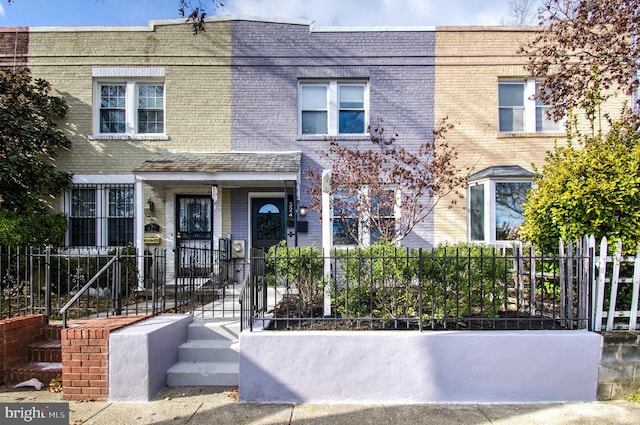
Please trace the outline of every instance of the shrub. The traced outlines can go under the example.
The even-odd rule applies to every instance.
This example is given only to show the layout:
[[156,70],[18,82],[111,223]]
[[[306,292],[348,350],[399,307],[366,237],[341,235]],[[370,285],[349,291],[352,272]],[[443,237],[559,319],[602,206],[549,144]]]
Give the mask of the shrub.
[[505,283],[509,272],[507,259],[499,255],[494,248],[467,244],[460,244],[451,246],[443,245],[431,250],[404,249],[389,243],[380,243],[364,249],[342,251],[337,254],[341,261],[343,278],[336,289],[335,300],[338,313],[344,316],[360,317],[369,315],[381,318],[418,318],[420,311],[420,300],[422,300],[423,317],[495,317],[502,308],[505,301]]
[[271,247],[267,253],[266,258],[266,267],[275,273],[275,278],[274,283],[276,283],[281,279],[285,279],[287,284],[293,284],[297,290],[304,311],[312,311],[314,305],[321,299],[322,295],[323,284],[322,280],[323,274],[323,260],[322,251],[314,246],[290,248],[286,246],[286,241],[280,243]]

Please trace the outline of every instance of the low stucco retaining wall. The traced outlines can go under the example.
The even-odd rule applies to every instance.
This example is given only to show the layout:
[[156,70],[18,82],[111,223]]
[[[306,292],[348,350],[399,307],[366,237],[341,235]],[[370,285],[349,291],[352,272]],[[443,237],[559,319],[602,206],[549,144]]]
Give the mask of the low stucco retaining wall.
[[158,316],[136,324],[112,333],[109,338],[109,401],[149,401],[163,388],[166,382],[166,371],[178,361],[178,348],[187,338],[188,325],[193,321],[193,316],[175,314]]
[[584,331],[476,331],[425,332],[397,331],[244,331],[240,337],[240,369],[239,392],[241,401],[286,403],[307,402],[365,403],[370,402],[407,403],[452,402],[546,402],[596,400],[598,381],[598,367],[602,342],[601,335]]

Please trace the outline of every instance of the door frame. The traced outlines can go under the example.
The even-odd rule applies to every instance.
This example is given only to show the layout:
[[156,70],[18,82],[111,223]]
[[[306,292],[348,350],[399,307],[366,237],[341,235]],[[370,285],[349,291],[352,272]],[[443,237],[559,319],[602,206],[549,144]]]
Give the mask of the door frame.
[[[249,248],[252,248],[253,223],[252,210],[252,205],[253,199],[266,198],[274,198],[283,199],[284,204],[286,208],[286,197],[283,191],[278,192],[248,192],[248,201],[247,208],[248,214],[247,219],[248,223],[247,244]],[[286,234],[287,231],[286,222],[285,223],[285,241],[287,237]],[[282,218],[286,221],[286,216]],[[281,213],[285,214],[286,210]]]

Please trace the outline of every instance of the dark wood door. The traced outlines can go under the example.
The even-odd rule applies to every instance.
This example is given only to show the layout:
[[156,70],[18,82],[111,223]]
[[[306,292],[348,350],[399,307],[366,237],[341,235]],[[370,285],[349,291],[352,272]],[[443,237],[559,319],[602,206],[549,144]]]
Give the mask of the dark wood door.
[[265,250],[285,239],[286,235],[285,230],[285,217],[284,202],[283,198],[253,198],[251,207],[252,233],[251,246],[254,248],[264,248]]

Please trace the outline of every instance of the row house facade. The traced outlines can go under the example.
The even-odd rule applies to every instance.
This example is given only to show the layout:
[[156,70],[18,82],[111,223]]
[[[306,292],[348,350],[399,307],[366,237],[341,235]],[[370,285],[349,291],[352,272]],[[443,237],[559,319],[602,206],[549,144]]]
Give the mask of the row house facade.
[[[517,207],[523,193],[532,185],[532,163],[542,165],[546,151],[565,136],[562,123],[552,123],[545,116],[546,107],[532,99],[537,82],[525,80],[525,58],[516,54],[518,47],[535,35],[536,27],[315,27],[311,22],[240,17],[217,17],[206,22],[206,32],[194,36],[191,26],[180,20],[154,21],[147,27],[81,27],[5,28],[2,32],[3,63],[30,67],[34,76],[47,79],[70,106],[63,128],[73,145],[57,157],[57,166],[73,174],[73,187],[53,205],[68,216],[69,228],[66,244],[74,248],[123,245],[174,250],[179,247],[219,248],[224,241],[231,241],[234,255],[241,257],[252,247],[267,247],[283,239],[290,245],[351,246],[355,242],[340,236],[340,224],[331,210],[303,212],[311,204],[306,171],[330,169],[322,154],[327,148],[327,136],[359,147],[368,143],[368,126],[380,120],[400,135],[398,143],[411,150],[432,137],[435,124],[446,116],[455,126],[446,139],[459,152],[460,167],[473,167],[468,186],[460,188],[466,200],[450,209],[446,199],[403,241],[403,245],[429,247],[444,242],[467,241],[493,243],[508,239],[522,219]],[[373,235],[361,234],[370,243]]]

